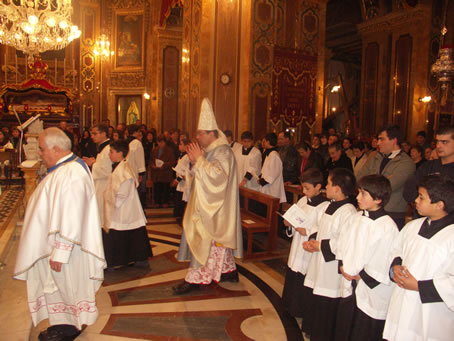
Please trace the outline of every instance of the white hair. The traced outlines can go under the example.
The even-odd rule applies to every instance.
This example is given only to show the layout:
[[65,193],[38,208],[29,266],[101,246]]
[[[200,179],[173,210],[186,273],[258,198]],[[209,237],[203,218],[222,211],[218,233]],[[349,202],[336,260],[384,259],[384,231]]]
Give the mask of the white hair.
[[43,137],[44,141],[49,149],[53,149],[54,147],[58,147],[60,150],[65,151],[71,151],[71,147],[72,145],[71,141],[67,135],[60,129],[56,127],[52,127],[45,129],[41,134]]

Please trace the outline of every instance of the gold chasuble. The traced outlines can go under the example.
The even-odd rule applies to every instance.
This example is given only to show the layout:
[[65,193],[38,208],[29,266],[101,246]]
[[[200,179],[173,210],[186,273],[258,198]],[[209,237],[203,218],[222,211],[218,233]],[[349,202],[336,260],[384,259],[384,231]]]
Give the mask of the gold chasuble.
[[197,161],[192,170],[193,175],[191,187],[191,194],[186,209],[183,221],[184,234],[193,257],[202,265],[206,265],[209,256],[212,239],[223,247],[234,249],[234,257],[243,257],[243,251],[241,222],[240,218],[239,191],[237,176],[237,168],[234,155],[221,131],[221,136],[205,148],[206,155]]

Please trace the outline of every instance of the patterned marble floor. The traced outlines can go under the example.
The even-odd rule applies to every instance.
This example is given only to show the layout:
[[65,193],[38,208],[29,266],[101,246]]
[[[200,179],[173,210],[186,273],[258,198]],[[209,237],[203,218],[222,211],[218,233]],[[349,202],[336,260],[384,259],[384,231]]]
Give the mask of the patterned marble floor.
[[[139,269],[132,267],[125,268],[106,274],[105,282],[98,293],[97,299],[100,315],[96,323],[90,326],[79,336],[78,340],[102,341],[107,340],[270,340],[303,340],[296,321],[284,313],[280,299],[284,278],[285,260],[275,260],[253,263],[237,262],[240,275],[240,283],[224,283],[210,285],[202,290],[179,296],[172,295],[171,287],[184,279],[188,263],[180,263],[175,260],[182,228],[177,225],[168,208],[158,210],[147,210],[148,223],[147,228],[154,255],[150,260],[150,270]],[[0,298],[2,305],[14,299],[13,313],[0,312],[0,335],[9,335],[9,340],[36,340],[39,332],[47,327],[45,322],[32,328],[29,337],[26,331],[31,325],[26,306],[26,295],[24,283],[12,280],[11,275],[17,246],[14,246],[8,256],[8,264],[0,273]],[[288,248],[288,242],[280,241],[281,245]]]

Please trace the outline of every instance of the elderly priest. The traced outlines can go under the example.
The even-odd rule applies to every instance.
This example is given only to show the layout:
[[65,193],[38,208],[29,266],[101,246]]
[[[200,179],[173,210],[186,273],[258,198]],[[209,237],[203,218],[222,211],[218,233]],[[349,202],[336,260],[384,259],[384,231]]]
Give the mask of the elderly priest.
[[27,281],[27,287],[29,307],[34,325],[47,318],[51,327],[40,333],[39,340],[72,340],[80,334],[83,325],[90,325],[96,322],[98,312],[94,296],[102,283],[105,264],[100,223],[93,180],[86,164],[71,152],[71,142],[64,132],[57,128],[48,128],[39,135],[39,153],[48,170],[47,174],[34,191],[28,203],[14,273],[14,278]]

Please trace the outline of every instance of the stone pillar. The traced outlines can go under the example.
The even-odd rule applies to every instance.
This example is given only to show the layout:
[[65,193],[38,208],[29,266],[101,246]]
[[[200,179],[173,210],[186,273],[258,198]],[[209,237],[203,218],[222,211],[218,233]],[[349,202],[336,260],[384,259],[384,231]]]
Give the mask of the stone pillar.
[[29,168],[24,167],[20,167],[21,169],[24,173],[25,187],[24,200],[25,204],[27,205],[29,199],[36,187],[38,182],[38,171],[40,170],[41,162],[37,161],[35,165],[33,167]]

